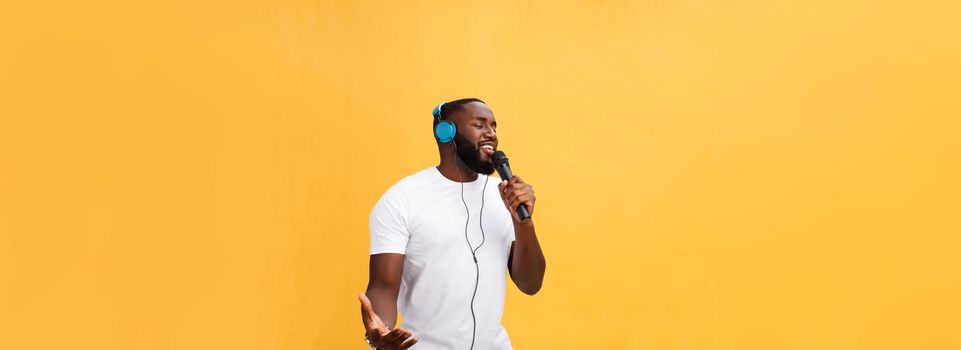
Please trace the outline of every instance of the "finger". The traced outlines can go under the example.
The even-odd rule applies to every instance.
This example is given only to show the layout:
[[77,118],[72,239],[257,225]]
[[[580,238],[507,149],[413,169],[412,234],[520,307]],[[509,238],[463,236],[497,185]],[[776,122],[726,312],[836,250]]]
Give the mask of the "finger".
[[532,194],[524,188],[518,188],[520,189],[515,189],[511,191],[512,193],[512,198],[516,198],[522,196],[529,196]]
[[515,189],[528,189],[532,191],[533,191],[533,187],[529,184],[526,183],[522,181],[510,181],[507,186],[510,188]]
[[359,299],[363,309],[368,315],[373,314],[371,303],[369,299],[364,293],[360,293],[358,296]]
[[513,192],[510,192],[506,198],[505,199],[509,209],[513,209],[517,207],[516,206],[515,204],[517,195]]
[[505,198],[509,196],[514,190],[513,186],[510,184],[506,184],[504,188],[501,189],[501,194],[502,198]]
[[520,197],[520,196],[524,196],[526,201],[530,201],[532,203],[534,202],[536,197],[535,196],[533,192],[528,188],[523,190],[521,194],[517,195]]
[[526,206],[528,211],[528,215],[533,215],[535,199],[533,195],[531,197],[525,200],[522,204]]
[[506,199],[503,200],[505,208],[507,209],[511,216],[516,216],[513,209],[510,205],[510,204]]
[[519,183],[523,184],[525,182],[518,176],[515,175],[510,179],[512,183]]
[[517,196],[512,196],[511,200],[509,202],[510,208],[512,209],[516,208],[518,203],[519,203],[518,198]]
[[377,329],[379,334],[386,332],[386,327],[381,320],[376,314],[373,310],[371,303],[369,299],[364,293],[360,293],[358,297],[362,306],[362,313],[365,323],[368,327],[368,330]]
[[383,340],[387,333],[383,333],[376,329],[371,329],[366,332],[366,337],[372,344],[377,345],[384,345]]
[[410,337],[412,335],[410,331],[402,328],[399,328],[394,330],[396,332],[396,336],[390,339],[387,343],[392,347],[397,347]]
[[521,194],[523,195],[516,196],[511,203],[512,208],[517,208],[520,204],[528,202],[529,195],[525,194]]
[[372,308],[369,300],[364,293],[360,293],[358,297],[362,307],[362,317],[366,326],[368,326],[368,330],[370,330],[371,322],[371,318]]
[[528,205],[529,207],[534,205],[535,200],[535,196],[531,193],[522,193],[524,194],[519,194],[516,198],[517,204],[523,204],[521,203]]
[[399,349],[403,350],[406,349],[410,348],[412,346],[417,343],[417,339],[413,338],[410,338],[401,344],[400,345]]
[[508,190],[511,191],[519,193],[517,194],[523,193],[530,192],[528,185],[524,184],[515,184]]
[[400,328],[392,330],[390,332],[384,335],[380,338],[380,343],[386,345],[392,344],[400,335]]
[[391,346],[395,348],[399,348],[405,341],[411,338],[411,333],[408,332],[401,335],[401,336],[391,343]]
[[367,332],[367,336],[371,343],[375,345],[379,348],[383,348],[385,345],[390,343],[394,338],[396,334],[395,330],[391,330],[386,327],[382,325],[379,329],[373,329]]
[[511,191],[515,193],[517,195],[526,194],[533,195],[533,191],[530,185],[529,185],[523,184],[525,185],[518,185],[518,186],[511,189]]

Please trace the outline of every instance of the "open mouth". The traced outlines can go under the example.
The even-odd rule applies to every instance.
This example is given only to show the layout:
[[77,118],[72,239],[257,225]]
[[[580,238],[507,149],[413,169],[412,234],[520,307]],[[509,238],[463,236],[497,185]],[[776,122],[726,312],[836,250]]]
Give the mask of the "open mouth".
[[493,145],[491,144],[485,144],[480,146],[480,150],[484,153],[489,157],[490,156],[494,153],[495,149]]

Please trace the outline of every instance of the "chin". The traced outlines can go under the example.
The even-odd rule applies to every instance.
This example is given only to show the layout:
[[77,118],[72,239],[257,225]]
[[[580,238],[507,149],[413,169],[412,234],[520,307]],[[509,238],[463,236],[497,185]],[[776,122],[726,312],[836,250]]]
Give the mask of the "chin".
[[479,164],[470,164],[468,165],[471,170],[477,173],[482,174],[489,175],[493,174],[495,170],[492,162],[486,162]]
[[485,163],[482,168],[474,170],[477,172],[481,174],[489,175],[493,174],[495,170],[492,163]]

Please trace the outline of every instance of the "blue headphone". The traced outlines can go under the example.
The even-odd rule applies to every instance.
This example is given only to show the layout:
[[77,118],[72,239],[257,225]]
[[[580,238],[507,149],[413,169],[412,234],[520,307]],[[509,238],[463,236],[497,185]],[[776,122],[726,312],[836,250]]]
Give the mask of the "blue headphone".
[[456,126],[453,122],[446,120],[442,120],[441,110],[445,102],[442,102],[433,109],[432,114],[435,120],[436,124],[434,127],[434,135],[437,141],[443,143],[448,143],[452,141],[456,134]]

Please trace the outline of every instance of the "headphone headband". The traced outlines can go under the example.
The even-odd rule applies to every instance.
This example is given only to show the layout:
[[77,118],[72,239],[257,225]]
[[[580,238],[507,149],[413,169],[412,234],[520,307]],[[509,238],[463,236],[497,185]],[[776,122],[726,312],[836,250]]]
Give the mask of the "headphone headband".
[[442,106],[447,102],[441,102],[433,109],[432,114],[434,118],[438,120],[441,119],[442,115],[441,116]]

